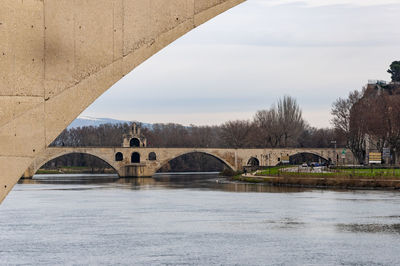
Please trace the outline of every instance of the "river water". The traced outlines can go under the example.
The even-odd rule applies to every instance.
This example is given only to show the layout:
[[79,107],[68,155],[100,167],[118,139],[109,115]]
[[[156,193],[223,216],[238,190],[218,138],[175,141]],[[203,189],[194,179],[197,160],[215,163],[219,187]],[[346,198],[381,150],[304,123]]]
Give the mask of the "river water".
[[35,180],[22,181],[16,186],[0,207],[0,264],[67,265],[107,264],[118,265],[204,265],[400,265],[400,192],[370,191],[342,191],[276,188],[262,185],[231,183],[212,175],[192,175],[162,176],[146,179],[118,179],[113,176],[95,176],[89,175],[73,176],[64,175],[60,176],[35,176]]

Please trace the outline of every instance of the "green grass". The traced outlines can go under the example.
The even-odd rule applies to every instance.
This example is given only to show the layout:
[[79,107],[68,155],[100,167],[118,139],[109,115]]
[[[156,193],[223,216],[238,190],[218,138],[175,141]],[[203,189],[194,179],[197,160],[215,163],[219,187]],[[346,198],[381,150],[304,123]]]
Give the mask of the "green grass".
[[40,169],[35,173],[38,174],[59,174],[59,171],[57,170],[50,170]]
[[279,174],[280,169],[288,168],[289,167],[294,167],[292,166],[274,166],[276,167],[272,167],[268,169],[260,171],[257,174],[257,176],[266,176],[270,175],[274,176]]
[[[68,166],[66,167],[62,167],[55,169],[39,169],[36,174],[69,174],[86,173],[90,173],[92,172],[92,168],[83,166]],[[105,169],[93,168],[94,172],[97,173],[103,172],[108,170],[110,169]]]
[[288,167],[294,167],[292,166],[277,166],[269,169],[263,170],[258,172],[257,176],[286,176],[294,177],[298,176],[301,177],[364,177],[368,178],[385,177],[392,177],[392,178],[396,177],[400,178],[400,169],[386,169],[376,168],[370,169],[362,168],[348,169],[350,168],[344,169],[335,169],[331,172],[325,173],[316,173],[294,172],[282,172],[281,169]]
[[363,168],[365,169],[336,169],[340,172],[337,173],[343,173],[355,176],[368,177],[386,176],[387,177],[400,177],[400,169],[378,169],[380,168],[367,169]]
[[262,183],[263,181],[263,180],[251,177],[248,177],[240,175],[239,176],[235,176],[234,175],[233,180],[240,181],[242,181],[250,183]]
[[338,173],[333,172],[323,173],[316,173],[298,172],[282,172],[278,175],[283,176],[292,176],[309,177],[331,177],[340,176],[340,174]]
[[65,169],[78,170],[87,169],[91,169],[90,167],[84,166],[64,166],[60,168]]

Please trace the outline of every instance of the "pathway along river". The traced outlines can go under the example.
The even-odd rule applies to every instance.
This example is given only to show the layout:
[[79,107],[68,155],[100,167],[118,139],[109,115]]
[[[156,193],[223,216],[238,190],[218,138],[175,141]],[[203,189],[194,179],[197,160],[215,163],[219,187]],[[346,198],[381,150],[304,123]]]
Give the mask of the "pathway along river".
[[376,191],[342,191],[277,188],[254,184],[225,183],[216,176],[201,175],[160,176],[150,179],[117,179],[113,176],[64,176],[36,176],[34,180],[23,181],[18,184],[0,207],[0,264],[45,264],[49,265],[68,264],[97,264],[158,265],[162,264],[225,265],[400,265],[400,192]]

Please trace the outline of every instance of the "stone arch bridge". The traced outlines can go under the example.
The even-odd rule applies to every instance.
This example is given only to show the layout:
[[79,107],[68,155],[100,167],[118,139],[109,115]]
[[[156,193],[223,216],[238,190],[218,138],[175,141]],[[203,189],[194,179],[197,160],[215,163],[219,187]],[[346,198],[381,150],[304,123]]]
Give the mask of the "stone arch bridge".
[[[71,147],[50,147],[36,157],[34,161],[24,173],[24,178],[30,178],[46,163],[54,159],[68,154],[79,153],[92,155],[104,161],[114,168],[120,177],[133,177],[152,176],[164,165],[176,158],[183,155],[193,153],[202,153],[210,155],[218,159],[227,167],[233,170],[240,170],[244,167],[255,163],[259,166],[273,166],[278,164],[285,157],[301,154],[311,154],[316,155],[322,159],[335,161],[335,157],[343,151],[340,149],[308,149],[304,148],[290,149],[233,149],[211,148],[132,148],[114,147],[110,148],[84,147],[79,148]],[[352,163],[353,157],[348,155],[346,163]]]

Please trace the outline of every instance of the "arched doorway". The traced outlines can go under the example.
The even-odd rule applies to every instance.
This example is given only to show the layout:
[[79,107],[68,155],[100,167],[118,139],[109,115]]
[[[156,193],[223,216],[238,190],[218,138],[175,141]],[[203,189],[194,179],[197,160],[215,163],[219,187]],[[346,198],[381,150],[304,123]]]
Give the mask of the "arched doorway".
[[260,164],[259,160],[257,158],[253,157],[251,157],[248,162],[247,165],[250,166],[254,167],[255,166],[259,166]]
[[132,138],[130,141],[130,147],[140,147],[140,140],[137,138]]
[[123,161],[123,154],[121,152],[117,152],[115,155],[115,161]]
[[157,157],[155,152],[150,152],[148,156],[148,160],[153,161],[157,160]]
[[131,163],[140,163],[140,154],[136,152],[134,152],[133,154],[132,152],[131,159]]

